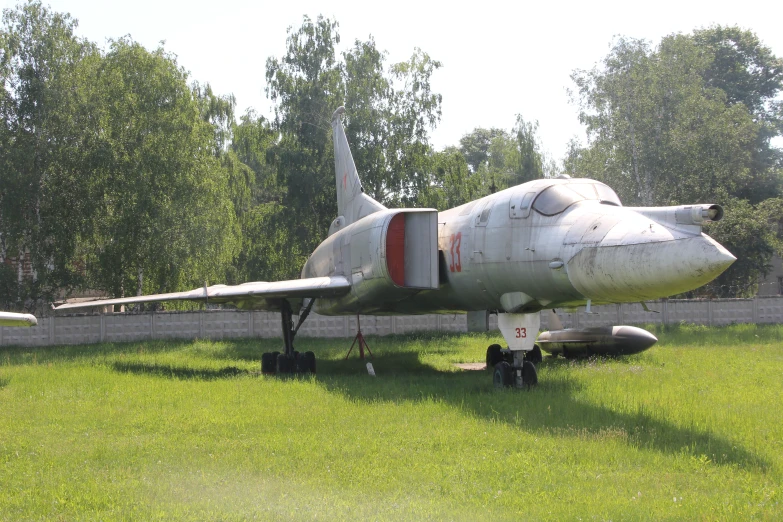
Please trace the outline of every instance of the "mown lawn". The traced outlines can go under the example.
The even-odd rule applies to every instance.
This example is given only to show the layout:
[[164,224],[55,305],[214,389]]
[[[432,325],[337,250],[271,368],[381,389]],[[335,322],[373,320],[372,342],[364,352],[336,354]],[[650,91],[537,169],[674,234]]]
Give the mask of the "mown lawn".
[[646,353],[622,359],[573,362],[546,357],[539,371],[540,385],[531,391],[494,391],[488,371],[459,371],[452,363],[482,361],[487,344],[500,341],[500,336],[424,334],[369,339],[377,378],[370,378],[359,359],[342,360],[351,340],[299,339],[297,349],[317,352],[318,377],[282,378],[258,376],[260,352],[278,349],[278,340],[152,342],[45,348],[0,348],[0,520],[367,520],[546,520],[783,520],[783,327],[740,325],[725,328],[683,327],[654,331],[662,341]]

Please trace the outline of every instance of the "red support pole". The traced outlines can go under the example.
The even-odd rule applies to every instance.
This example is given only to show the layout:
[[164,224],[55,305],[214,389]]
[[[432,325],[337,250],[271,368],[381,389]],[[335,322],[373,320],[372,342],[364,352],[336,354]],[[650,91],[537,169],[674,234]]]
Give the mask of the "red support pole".
[[370,356],[372,356],[372,353],[361,331],[360,321],[358,312],[357,315],[357,333],[349,350],[345,358],[347,360],[354,346],[358,341],[359,352],[361,360],[365,359],[364,351],[365,347]]

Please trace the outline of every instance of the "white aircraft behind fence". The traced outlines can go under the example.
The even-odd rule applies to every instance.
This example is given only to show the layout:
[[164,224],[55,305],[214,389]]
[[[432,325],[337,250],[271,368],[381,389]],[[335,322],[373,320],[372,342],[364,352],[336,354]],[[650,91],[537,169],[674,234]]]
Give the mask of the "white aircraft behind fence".
[[[328,236],[309,257],[298,280],[208,286],[189,291],[60,305],[56,310],[175,300],[190,300],[232,304],[240,308],[281,312],[284,351],[262,354],[262,372],[315,371],[315,355],[310,351],[299,357],[293,346],[294,336],[311,310],[323,315],[371,314],[376,315],[492,311],[498,313],[498,324],[509,349],[494,345],[487,349],[487,363],[494,366],[493,380],[496,386],[528,386],[537,382],[536,366],[541,360],[541,349],[565,355],[634,353],[650,347],[657,339],[644,330],[627,326],[543,332],[536,345],[541,310],[607,303],[642,302],[696,289],[718,276],[737,258],[700,230],[704,223],[721,219],[723,208],[714,204],[635,208],[624,207],[611,187],[594,180],[563,177],[531,181],[442,212],[432,209],[389,209],[364,193],[340,118],[345,110],[340,106],[332,116],[338,215],[331,225]],[[291,316],[301,312],[296,328]]]
[[24,314],[8,312],[0,312],[0,326],[23,327],[37,326],[37,321],[36,317],[30,314]]

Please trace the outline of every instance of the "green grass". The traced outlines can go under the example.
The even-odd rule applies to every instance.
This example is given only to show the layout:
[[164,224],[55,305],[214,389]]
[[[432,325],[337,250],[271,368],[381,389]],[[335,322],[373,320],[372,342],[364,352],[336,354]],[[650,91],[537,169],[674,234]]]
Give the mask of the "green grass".
[[498,336],[431,334],[369,338],[377,379],[370,378],[359,359],[342,360],[350,340],[299,339],[297,349],[317,352],[318,377],[273,378],[257,375],[261,352],[279,348],[276,340],[152,342],[66,347],[0,349],[0,520],[386,520],[390,519],[517,520],[782,520],[781,482],[783,466],[783,326],[739,325],[725,328],[679,327],[655,331],[661,341],[648,352],[622,359],[573,362],[546,357],[539,370],[540,385],[531,391],[494,391],[489,372],[457,370],[452,363],[482,361],[487,344],[501,340]]

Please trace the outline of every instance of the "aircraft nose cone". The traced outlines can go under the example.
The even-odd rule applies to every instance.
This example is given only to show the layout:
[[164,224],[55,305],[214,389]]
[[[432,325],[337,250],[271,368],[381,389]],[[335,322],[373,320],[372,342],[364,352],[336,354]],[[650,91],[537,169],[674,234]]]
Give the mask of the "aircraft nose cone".
[[640,243],[622,242],[609,245],[602,243],[581,249],[568,263],[568,275],[573,287],[588,299],[630,302],[661,298],[695,289],[714,279],[737,259],[722,246],[705,234],[695,236]]

